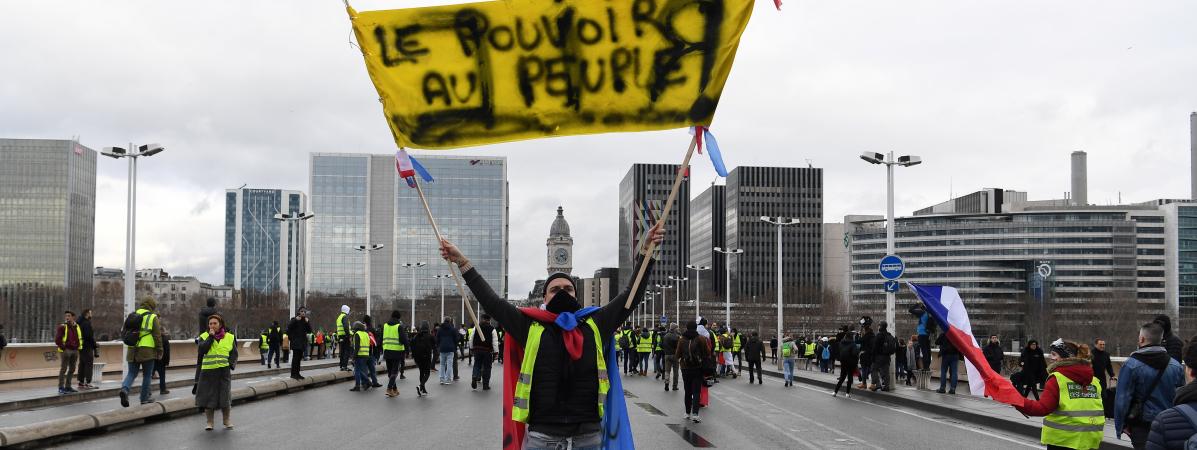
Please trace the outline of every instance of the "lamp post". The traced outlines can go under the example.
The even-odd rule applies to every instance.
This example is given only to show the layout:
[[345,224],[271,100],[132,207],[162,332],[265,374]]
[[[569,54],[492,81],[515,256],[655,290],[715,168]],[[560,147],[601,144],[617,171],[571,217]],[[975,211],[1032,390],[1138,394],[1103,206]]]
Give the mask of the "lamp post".
[[682,277],[680,278],[672,276],[668,276],[667,279],[675,283],[675,317],[674,321],[680,325],[681,325],[680,314],[680,288],[683,282],[688,281],[688,277]]
[[713,250],[724,255],[725,259],[725,289],[726,293],[725,300],[725,327],[731,329],[730,314],[730,255],[736,255],[744,253],[744,249],[727,249],[725,250],[719,247],[714,247]]
[[443,274],[441,275],[436,275],[432,278],[440,280],[440,317],[444,318],[445,314],[445,305],[444,286],[444,282],[446,278],[452,277],[452,274]]
[[695,301],[695,317],[698,318],[700,314],[700,291],[701,293],[700,275],[701,271],[710,270],[709,266],[686,265],[686,268],[695,271],[696,280]]
[[275,214],[274,219],[288,224],[288,231],[292,238],[292,244],[289,250],[291,257],[291,273],[289,277],[289,282],[292,286],[289,290],[289,309],[290,317],[294,317],[296,312],[298,297],[299,272],[298,243],[299,238],[298,225],[304,221],[315,217],[314,213],[307,212],[302,213],[290,214]]
[[371,305],[370,266],[370,252],[381,249],[385,247],[383,244],[368,244],[366,245],[360,245],[353,247],[355,250],[363,252],[364,256],[365,274],[365,294],[366,314],[372,314]]
[[781,217],[773,218],[766,216],[760,216],[762,221],[775,225],[777,229],[777,323],[776,332],[779,344],[783,341],[782,333],[783,325],[783,275],[782,230],[784,226],[798,224],[798,219]]
[[[676,293],[676,287],[672,285],[666,285],[656,284],[657,288],[661,289],[661,315],[667,314],[665,312],[665,294],[664,289],[675,289]],[[668,279],[672,279],[674,277],[668,277]]]
[[404,263],[402,267],[412,270],[411,299],[411,319],[413,324],[417,323],[415,316],[416,288],[416,276],[415,269],[427,264],[424,262],[418,262],[414,263]]
[[[859,157],[870,164],[885,164],[887,172],[887,212],[886,243],[887,255],[895,255],[894,181],[894,165],[908,167],[921,164],[921,157],[909,155],[895,157],[892,151],[885,155],[874,152],[865,152]],[[892,292],[886,292],[886,322],[891,327],[895,327],[896,303],[896,294]],[[890,361],[890,371],[896,370],[892,355]]]

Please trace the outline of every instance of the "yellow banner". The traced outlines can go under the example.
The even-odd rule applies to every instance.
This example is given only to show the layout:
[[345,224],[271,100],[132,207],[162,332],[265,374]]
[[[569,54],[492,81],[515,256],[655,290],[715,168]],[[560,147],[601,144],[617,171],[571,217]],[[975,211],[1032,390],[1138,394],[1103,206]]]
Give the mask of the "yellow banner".
[[442,149],[553,136],[666,129],[710,124],[754,4],[749,0],[501,0],[457,5],[364,12],[348,11],[371,78],[377,90],[397,144],[401,147]]

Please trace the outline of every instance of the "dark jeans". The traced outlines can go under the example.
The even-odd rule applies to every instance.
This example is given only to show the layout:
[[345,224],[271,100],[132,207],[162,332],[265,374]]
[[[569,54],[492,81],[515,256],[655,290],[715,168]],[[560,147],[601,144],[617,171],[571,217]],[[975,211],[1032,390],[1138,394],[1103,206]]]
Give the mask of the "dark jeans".
[[681,369],[684,388],[684,404],[687,414],[697,414],[701,406],[699,402],[701,389],[703,382],[702,369]]
[[1137,450],[1141,450],[1145,449],[1149,433],[1151,428],[1150,423],[1137,423],[1128,423],[1127,426],[1130,430],[1129,436],[1133,446]]
[[419,358],[414,358],[419,370],[419,377],[420,387],[423,388],[429,378],[432,367],[432,360],[425,358]]
[[303,359],[303,355],[305,350],[304,346],[293,346],[291,352],[292,352],[291,359],[291,376],[297,378],[301,377],[300,371],[301,369],[301,363]]
[[161,394],[167,391],[166,371],[168,363],[164,361],[156,361],[154,367],[154,373],[157,374],[159,381],[159,390]]
[[154,360],[142,362],[127,362],[128,367],[126,376],[122,383],[122,391],[129,393],[132,384],[140,372],[142,378],[142,382],[140,392],[140,401],[148,401],[151,396],[150,390],[151,384],[151,378],[155,362]]
[[397,389],[396,381],[399,370],[403,363],[402,359],[398,358],[386,358],[385,361],[387,369],[388,382],[387,389]]
[[918,346],[918,352],[916,355],[916,363],[921,362],[921,367],[918,369],[925,370],[930,370],[931,354],[929,335],[919,335],[917,340]]
[[278,346],[272,346],[268,348],[268,352],[265,360],[268,365],[272,359],[275,367],[280,367],[280,350]]
[[80,353],[79,366],[77,374],[77,379],[80,384],[90,384],[93,378],[94,364],[94,349],[84,348]]
[[347,369],[348,367],[350,355],[350,344],[348,336],[342,336],[339,340],[339,349],[340,355],[339,364],[341,369]]
[[363,356],[361,357],[355,357],[353,361],[355,387],[360,387],[364,386],[369,387],[371,384],[369,378],[369,366],[373,360],[368,356]]
[[754,367],[757,378],[763,380],[763,373],[761,365],[761,361],[753,361],[749,360],[748,364],[749,382],[752,383],[754,379]]
[[[840,373],[834,392],[838,393],[841,386],[845,386],[845,393],[850,393],[852,386],[852,374],[857,368],[857,366],[853,364],[849,364],[841,363],[840,367],[841,369]],[[845,385],[846,380],[846,387]]]
[[650,353],[644,352],[646,353],[637,353],[637,365],[641,372],[647,372],[648,368],[648,364],[650,356]]
[[939,390],[943,391],[948,380],[948,375],[950,371],[950,386],[949,391],[953,392],[956,390],[958,379],[958,355],[950,354],[952,355],[941,356],[940,379],[940,385]]
[[493,352],[479,352],[474,356],[473,375],[472,374],[473,379],[481,379],[484,387],[488,387],[490,383],[491,375]]

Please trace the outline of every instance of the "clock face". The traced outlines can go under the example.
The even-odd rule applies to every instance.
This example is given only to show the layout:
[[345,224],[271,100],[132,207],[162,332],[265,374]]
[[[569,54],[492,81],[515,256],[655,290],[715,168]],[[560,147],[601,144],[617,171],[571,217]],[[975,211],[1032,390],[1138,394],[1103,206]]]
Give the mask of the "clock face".
[[554,253],[554,261],[558,264],[565,264],[568,259],[568,251],[563,248],[558,248]]

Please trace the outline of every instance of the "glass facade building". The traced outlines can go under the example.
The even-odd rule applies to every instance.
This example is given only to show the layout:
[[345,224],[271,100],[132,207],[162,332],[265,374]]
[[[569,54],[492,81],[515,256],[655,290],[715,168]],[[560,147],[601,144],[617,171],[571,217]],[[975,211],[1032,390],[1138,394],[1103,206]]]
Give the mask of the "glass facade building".
[[[449,272],[441,257],[435,235],[416,190],[397,176],[394,155],[315,153],[310,156],[310,191],[314,218],[310,221],[308,289],[328,295],[364,296],[366,259],[354,246],[381,243],[385,248],[369,253],[371,296],[375,304],[387,300],[409,300],[412,294],[412,272],[403,264],[423,262],[429,265],[415,269],[415,294],[417,299],[440,295],[441,282],[432,276]],[[506,298],[508,289],[508,191],[506,159],[501,157],[423,155],[415,155],[436,181],[420,184],[442,234],[455,243],[497,292]],[[451,280],[446,285],[446,294],[456,291]]]
[[701,288],[704,293],[720,294],[724,292],[726,281],[726,255],[712,251],[714,247],[724,247],[726,243],[724,214],[725,216],[724,198],[725,186],[712,185],[691,201],[690,233],[690,246],[691,264],[711,267],[711,270],[703,273],[703,277],[699,280],[702,284]]
[[61,321],[63,311],[69,309],[76,311],[92,307],[92,281],[94,254],[96,172],[96,152],[71,140],[15,139],[0,139],[0,324],[5,324],[5,336],[18,342],[52,342],[55,325]]
[[[620,182],[618,219],[619,249],[618,283],[614,289],[619,293],[632,282],[639,268],[634,266],[635,257],[649,230],[661,216],[679,166],[674,164],[634,164]],[[665,237],[663,243],[657,247],[656,261],[651,271],[646,274],[642,282],[651,287],[656,284],[669,285],[668,276],[683,277],[687,274],[686,265],[690,263],[690,189],[690,181],[687,177],[682,183],[665,226]],[[692,298],[694,278],[691,273],[688,293],[681,298]],[[711,275],[708,270],[703,276]],[[667,306],[666,311],[674,310]]]
[[746,299],[753,296],[775,295],[778,283],[777,226],[760,220],[761,216],[780,217],[797,219],[800,223],[782,227],[782,266],[785,303],[799,303],[799,289],[819,290],[822,285],[823,183],[822,168],[760,167],[740,166],[730,172],[727,181],[725,195],[725,221],[726,247],[745,250],[743,254],[731,257],[731,297]]
[[306,211],[306,196],[302,192],[286,190],[241,188],[226,190],[225,251],[225,283],[244,295],[265,294],[280,292],[302,294],[302,289],[295,291],[297,278],[301,288],[303,279],[304,227],[293,222],[275,220],[275,214],[298,214]]

